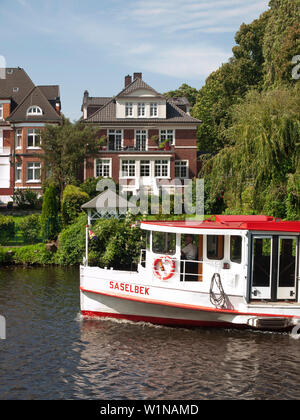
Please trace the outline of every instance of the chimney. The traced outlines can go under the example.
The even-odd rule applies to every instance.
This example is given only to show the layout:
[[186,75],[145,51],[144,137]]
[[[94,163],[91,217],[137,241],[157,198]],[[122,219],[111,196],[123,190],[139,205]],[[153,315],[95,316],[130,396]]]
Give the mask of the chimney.
[[140,79],[142,79],[142,73],[134,73],[133,76],[133,80]]
[[126,87],[130,84],[132,83],[132,77],[130,75],[126,75],[128,76],[125,76],[125,87]]
[[83,102],[85,105],[88,101],[89,93],[86,89],[84,92]]

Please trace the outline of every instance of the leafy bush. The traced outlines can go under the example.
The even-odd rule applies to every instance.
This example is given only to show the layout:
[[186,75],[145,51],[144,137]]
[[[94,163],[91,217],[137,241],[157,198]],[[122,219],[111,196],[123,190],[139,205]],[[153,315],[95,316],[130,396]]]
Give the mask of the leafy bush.
[[38,244],[36,245],[30,245],[18,248],[13,248],[13,260],[15,264],[41,265],[46,265],[54,263],[54,254],[50,251],[48,251],[45,244]]
[[14,238],[15,232],[15,224],[13,218],[8,216],[1,216],[0,214],[0,244],[3,245],[7,243],[10,239]]
[[85,203],[90,199],[88,194],[77,187],[73,185],[68,185],[65,189],[63,195],[61,206],[62,218],[64,226],[69,224],[77,218],[81,211],[81,206]]
[[19,227],[19,230],[23,238],[24,242],[28,243],[32,243],[36,242],[40,239],[41,233],[41,229],[40,216],[36,214],[34,214],[24,218],[22,222]]
[[13,252],[3,248],[0,248],[0,266],[3,265],[7,265],[12,264],[13,260]]
[[36,192],[29,189],[25,189],[27,190],[16,190],[13,197],[13,200],[17,207],[21,209],[26,209],[30,208],[31,209],[38,208],[39,206],[39,202],[38,195]]
[[80,189],[88,194],[90,198],[91,199],[95,197],[100,194],[100,192],[96,190],[97,184],[97,183],[104,178],[100,177],[97,177],[99,178],[88,178],[80,185]]
[[54,186],[50,185],[45,191],[42,209],[41,222],[41,233],[43,238],[47,240],[56,240],[60,230],[59,207],[57,196],[57,192]]
[[79,264],[82,262],[85,250],[85,227],[87,223],[87,218],[86,214],[82,213],[74,223],[67,227],[63,229],[58,238],[59,245],[58,250],[55,256],[55,260],[57,264],[66,265],[74,265]]

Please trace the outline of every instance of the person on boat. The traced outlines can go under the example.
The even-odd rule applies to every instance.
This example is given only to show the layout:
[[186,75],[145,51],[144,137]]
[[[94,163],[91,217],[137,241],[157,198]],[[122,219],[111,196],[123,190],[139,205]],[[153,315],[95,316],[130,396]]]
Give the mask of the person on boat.
[[[185,241],[185,245],[181,251],[181,281],[185,280],[186,281],[197,281],[198,277],[193,274],[196,274],[198,269],[198,265],[195,261],[197,260],[197,247],[194,242],[192,235],[185,235],[184,239]],[[188,260],[184,264],[183,260]]]
[[191,260],[195,261],[197,257],[197,247],[193,242],[193,236],[191,235],[185,235],[185,242],[186,246],[181,250],[182,257],[187,260]]

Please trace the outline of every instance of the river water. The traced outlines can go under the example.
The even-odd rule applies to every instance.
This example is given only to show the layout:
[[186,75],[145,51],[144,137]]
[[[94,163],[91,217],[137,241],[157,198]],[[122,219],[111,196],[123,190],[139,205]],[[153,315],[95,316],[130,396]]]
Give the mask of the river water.
[[82,320],[79,311],[79,271],[76,267],[71,269],[53,268],[12,268],[0,270],[0,314],[7,319],[6,340],[0,340],[0,399],[120,399],[157,400],[246,399],[300,399],[300,340],[295,340],[287,333],[266,333],[242,330],[168,328],[122,321],[102,320]]

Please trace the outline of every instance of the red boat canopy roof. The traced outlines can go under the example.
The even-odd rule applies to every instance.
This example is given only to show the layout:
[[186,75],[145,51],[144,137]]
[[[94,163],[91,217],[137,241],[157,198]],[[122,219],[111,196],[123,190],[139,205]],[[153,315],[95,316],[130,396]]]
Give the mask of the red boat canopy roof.
[[300,233],[300,221],[284,221],[268,216],[256,216],[248,215],[250,216],[236,215],[232,216],[228,215],[219,215],[211,217],[210,219],[200,221],[143,221],[142,224],[157,226],[162,226],[178,228],[212,229],[231,229],[255,231],[276,231]]

